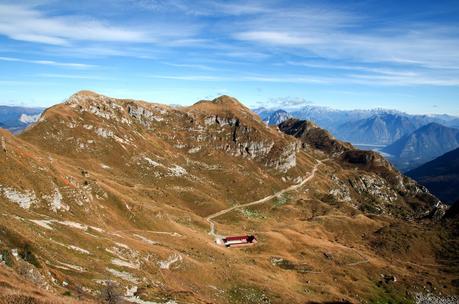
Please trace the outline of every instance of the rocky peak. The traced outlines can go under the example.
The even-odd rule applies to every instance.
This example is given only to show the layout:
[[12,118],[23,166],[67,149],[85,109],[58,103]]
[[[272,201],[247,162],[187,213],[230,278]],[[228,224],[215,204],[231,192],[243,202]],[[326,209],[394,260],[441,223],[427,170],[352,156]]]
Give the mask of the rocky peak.
[[241,106],[242,105],[236,98],[226,95],[222,95],[212,100],[211,102],[217,104],[233,104]]
[[351,144],[342,142],[333,137],[329,132],[319,127],[311,121],[294,119],[289,119],[279,124],[279,128],[282,132],[300,139],[303,144],[304,148],[310,147],[329,153],[334,154],[339,153],[353,149]]
[[103,96],[102,94],[89,90],[81,90],[71,95],[73,96],[88,97],[92,97]]
[[238,100],[236,98],[224,95],[211,100],[203,100],[199,101],[190,107],[188,108],[192,112],[199,111],[199,112],[208,114],[214,116],[218,116],[228,118],[236,118],[247,123],[251,121],[261,124],[262,122],[260,118],[248,108],[245,106]]
[[98,106],[108,105],[111,103],[115,103],[118,99],[108,97],[98,93],[91,91],[87,90],[83,90],[75,93],[68,98],[64,103],[65,105],[69,105],[73,108],[76,108],[78,106],[81,108],[86,108],[92,106]]
[[368,151],[353,149],[354,150],[345,151],[341,156],[342,160],[348,163],[366,168],[370,170],[375,169],[379,167],[383,167],[392,171],[396,170],[392,166],[386,159],[376,152],[372,151]]
[[196,103],[195,104],[195,105],[202,104],[207,104],[224,105],[228,106],[230,105],[240,107],[244,107],[240,101],[233,97],[226,95],[222,95],[218,97],[213,99],[214,100],[201,100]]

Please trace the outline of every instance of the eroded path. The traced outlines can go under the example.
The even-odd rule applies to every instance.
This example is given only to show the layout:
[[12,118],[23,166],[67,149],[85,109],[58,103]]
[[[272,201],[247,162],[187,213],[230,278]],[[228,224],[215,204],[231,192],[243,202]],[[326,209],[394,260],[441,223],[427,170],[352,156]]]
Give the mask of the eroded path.
[[273,199],[279,197],[285,193],[293,191],[303,186],[313,178],[314,178],[319,166],[324,163],[322,162],[324,161],[318,160],[310,174],[299,183],[294,185],[292,185],[273,194],[265,197],[256,201],[250,202],[248,203],[235,205],[229,208],[225,209],[213,214],[209,215],[206,219],[210,226],[209,234],[215,238],[218,238],[222,236],[216,234],[215,222],[212,220],[225,214],[237,209],[243,208],[260,204],[264,203]]

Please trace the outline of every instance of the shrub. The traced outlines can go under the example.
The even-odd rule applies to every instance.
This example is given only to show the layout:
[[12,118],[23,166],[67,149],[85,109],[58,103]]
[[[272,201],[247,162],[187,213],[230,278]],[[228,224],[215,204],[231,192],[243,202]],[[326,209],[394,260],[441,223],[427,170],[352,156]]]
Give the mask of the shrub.
[[33,265],[38,268],[40,268],[40,265],[36,257],[33,253],[32,251],[32,247],[27,243],[25,243],[22,251],[20,254],[21,258],[25,261]]
[[284,195],[282,195],[275,200],[274,201],[274,205],[277,206],[281,206],[287,203],[289,200],[288,196]]
[[3,260],[7,266],[12,267],[13,265],[12,255],[8,249],[3,249],[0,254],[1,254]]
[[112,281],[108,281],[101,291],[101,299],[104,303],[111,304],[117,304],[122,303],[122,293],[120,289],[116,283]]

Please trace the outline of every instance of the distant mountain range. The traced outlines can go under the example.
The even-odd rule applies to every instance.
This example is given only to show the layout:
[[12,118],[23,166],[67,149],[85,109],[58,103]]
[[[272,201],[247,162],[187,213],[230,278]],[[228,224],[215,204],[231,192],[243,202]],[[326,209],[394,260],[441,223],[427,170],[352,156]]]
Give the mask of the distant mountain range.
[[390,144],[421,127],[433,122],[450,127],[455,127],[459,125],[459,117],[444,114],[440,115],[413,115],[395,110],[382,109],[360,110],[338,110],[325,107],[315,106],[308,105],[304,107],[295,109],[276,109],[258,108],[253,110],[261,117],[261,119],[271,125],[277,125],[289,118],[293,117],[299,119],[312,121],[321,127],[326,129],[339,139],[349,141],[354,144],[386,145]]
[[37,120],[44,109],[42,108],[35,108],[12,106],[0,106],[0,127],[8,130],[14,133],[18,133],[24,129],[29,125]]
[[278,125],[290,118],[308,120],[329,131],[338,139],[349,142],[362,149],[376,150],[383,153],[400,170],[404,171],[412,169],[445,153],[459,146],[459,141],[456,135],[459,131],[459,118],[454,116],[444,114],[440,115],[413,115],[394,110],[381,109],[363,110],[337,110],[324,107],[308,105],[304,107],[291,110],[259,108],[254,110],[264,122],[273,125]]
[[443,201],[452,204],[459,199],[459,192],[456,190],[459,189],[459,147],[417,168],[406,173],[408,175],[426,187],[435,195]]
[[417,129],[429,122],[425,117],[409,116],[401,114],[384,113],[369,117],[369,118],[344,123],[338,127],[335,131],[336,136],[342,139],[355,143],[365,143],[381,145],[385,145],[390,144],[404,136],[413,132]]
[[390,155],[389,158],[399,169],[404,170],[414,168],[456,148],[459,147],[459,129],[451,128],[435,123],[430,123],[420,128],[408,135],[406,135],[390,145],[382,149],[381,151]]
[[262,118],[263,122],[264,121],[270,125],[271,126],[277,125],[287,120],[288,119],[293,117],[292,114],[291,114],[284,110],[278,110],[273,112],[268,110],[266,112],[262,111],[257,114]]
[[[395,110],[380,109],[364,110],[339,110],[328,108],[329,107],[313,106],[308,105],[300,108],[290,109],[278,109],[258,108],[253,111],[260,116],[262,120],[269,123],[269,124],[276,125],[282,122],[288,118],[292,117],[303,120],[308,120],[313,122],[319,126],[333,132],[342,124],[363,119],[382,114],[404,114]],[[283,113],[288,114],[290,117],[275,115],[280,111]],[[280,118],[276,120],[276,116]]]

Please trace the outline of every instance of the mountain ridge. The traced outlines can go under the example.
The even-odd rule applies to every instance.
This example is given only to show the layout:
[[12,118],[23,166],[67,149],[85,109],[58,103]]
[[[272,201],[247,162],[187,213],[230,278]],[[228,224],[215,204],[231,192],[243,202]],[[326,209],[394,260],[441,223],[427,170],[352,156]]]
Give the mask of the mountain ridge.
[[459,196],[456,190],[459,186],[459,148],[448,152],[414,169],[407,172],[406,174],[426,187],[433,193],[445,202],[452,204],[458,200],[459,200]]
[[397,141],[390,145],[385,147],[381,151],[389,154],[392,161],[402,168],[412,168],[427,162],[447,152],[459,147],[459,129],[451,128],[435,123],[430,123],[421,127],[410,134],[403,137]]
[[[57,294],[69,293],[95,302],[109,282],[115,282],[126,299],[159,302],[170,301],[200,303],[245,303],[252,299],[266,303],[302,303],[306,300],[320,302],[332,301],[405,297],[417,275],[405,262],[436,264],[435,251],[444,245],[439,237],[445,207],[425,189],[401,174],[375,152],[352,150],[341,152],[332,147],[340,144],[330,133],[308,122],[300,122],[301,129],[286,125],[285,132],[299,131],[292,136],[266,124],[247,108],[206,102],[181,109],[144,102],[84,93],[72,95],[66,102],[47,109],[38,121],[18,136],[0,129],[4,150],[0,152],[0,201],[3,210],[0,217],[2,259],[6,259],[11,270],[19,274],[23,280]],[[258,243],[254,246],[234,250],[216,245],[209,233],[208,216],[238,205],[259,200],[293,186],[294,190],[259,205],[237,209],[218,218],[218,232],[224,235],[256,234]],[[446,292],[452,292],[451,275],[437,267],[429,270],[429,279]],[[397,292],[377,285],[385,272],[398,276]],[[397,233],[380,234],[380,229],[402,231],[409,236],[401,242]],[[20,288],[21,294],[34,295],[30,291]],[[360,278],[356,281],[350,277],[350,271]],[[7,279],[0,272],[0,282]],[[315,172],[317,161],[323,162]]]
[[307,106],[303,108],[286,110],[278,109],[257,108],[253,110],[265,121],[271,121],[271,124],[276,125],[283,121],[274,117],[276,111],[284,111],[288,115],[300,119],[304,119],[313,121],[320,126],[328,130],[340,139],[353,142],[355,144],[370,144],[385,145],[390,144],[401,137],[410,133],[422,126],[432,122],[440,123],[446,126],[453,127],[457,125],[459,121],[459,117],[442,114],[424,115],[410,114],[396,110],[384,109],[358,110],[340,110],[317,106]]

